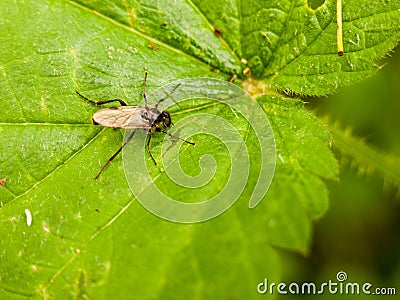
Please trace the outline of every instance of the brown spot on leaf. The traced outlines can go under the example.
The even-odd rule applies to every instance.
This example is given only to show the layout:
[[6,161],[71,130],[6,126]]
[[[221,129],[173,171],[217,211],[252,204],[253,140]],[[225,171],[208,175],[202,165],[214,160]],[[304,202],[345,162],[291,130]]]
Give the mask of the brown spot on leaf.
[[215,35],[219,38],[223,37],[222,36],[222,32],[220,28],[216,27],[214,30]]
[[150,43],[146,46],[149,48],[155,51],[158,51],[159,49],[159,47],[157,45]]

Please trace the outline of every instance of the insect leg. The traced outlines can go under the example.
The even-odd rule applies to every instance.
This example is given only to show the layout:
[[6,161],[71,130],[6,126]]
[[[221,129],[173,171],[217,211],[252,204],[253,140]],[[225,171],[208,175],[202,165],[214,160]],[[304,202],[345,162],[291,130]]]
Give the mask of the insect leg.
[[91,103],[97,106],[99,106],[108,103],[114,102],[118,102],[122,105],[120,106],[127,106],[127,105],[123,100],[119,99],[102,100],[98,101],[93,100],[89,99],[81,94],[77,91],[75,91],[77,95],[78,95],[82,98]]
[[150,131],[148,134],[147,145],[146,143],[147,150],[149,154],[155,165],[156,167],[157,165],[157,164],[151,152],[150,147],[150,143],[152,134]]
[[113,154],[103,166],[99,173],[97,175],[94,179],[98,179],[99,177],[105,169],[113,160],[122,150],[124,146],[125,146],[130,142],[134,135],[136,131],[135,129],[128,137],[122,146]]
[[163,129],[160,129],[160,131],[169,136],[172,138],[178,139],[184,142],[188,143],[192,145],[196,145],[194,144],[196,143],[188,141],[179,137],[180,136],[176,136],[168,132]]
[[162,155],[162,158],[164,158],[164,157],[171,148],[175,145],[176,142],[177,141],[171,138],[171,144]]
[[169,94],[168,92],[167,95],[163,98],[162,98],[156,102],[155,107],[156,108],[158,108],[158,105],[163,101],[169,98],[181,84],[182,83],[178,83]]
[[146,89],[147,85],[147,77],[148,73],[146,69],[145,71],[144,85],[143,92],[143,96],[145,101],[145,105],[146,107],[148,106],[147,99]]

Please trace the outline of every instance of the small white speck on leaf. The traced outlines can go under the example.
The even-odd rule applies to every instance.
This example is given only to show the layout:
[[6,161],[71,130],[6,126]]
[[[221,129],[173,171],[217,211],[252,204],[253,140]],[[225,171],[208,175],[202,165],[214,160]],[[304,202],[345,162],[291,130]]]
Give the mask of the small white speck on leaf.
[[26,218],[26,222],[28,227],[31,226],[32,222],[32,216],[30,211],[28,210],[30,209],[25,209]]

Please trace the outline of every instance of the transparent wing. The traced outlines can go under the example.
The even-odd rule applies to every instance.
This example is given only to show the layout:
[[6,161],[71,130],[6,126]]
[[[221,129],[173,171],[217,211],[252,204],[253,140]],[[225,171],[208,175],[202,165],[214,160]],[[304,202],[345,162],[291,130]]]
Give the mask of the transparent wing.
[[142,106],[120,106],[118,107],[113,107],[102,109],[98,111],[94,114],[92,119],[95,124],[101,125],[106,127],[117,128],[132,129],[139,128],[143,128],[147,129],[151,127],[150,121],[142,118],[142,114],[146,111],[146,107]]

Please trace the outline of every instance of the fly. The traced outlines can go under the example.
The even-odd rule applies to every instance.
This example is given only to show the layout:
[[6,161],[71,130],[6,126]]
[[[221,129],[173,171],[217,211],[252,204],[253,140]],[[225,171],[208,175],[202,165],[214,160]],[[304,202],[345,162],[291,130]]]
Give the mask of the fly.
[[121,106],[110,107],[99,110],[92,117],[93,124],[113,128],[130,129],[134,129],[122,145],[108,160],[103,166],[95,178],[96,180],[100,176],[105,169],[122,150],[132,139],[137,129],[149,130],[148,131],[146,146],[148,152],[155,165],[157,164],[150,150],[150,143],[153,132],[161,132],[173,138],[181,140],[191,145],[195,145],[195,143],[185,140],[166,131],[172,123],[170,114],[166,111],[162,111],[158,110],[158,105],[169,97],[181,84],[177,84],[172,91],[163,98],[159,100],[155,103],[154,107],[148,106],[146,92],[147,70],[145,73],[143,95],[145,102],[145,106],[128,106],[125,101],[118,99],[103,100],[97,101],[89,99],[77,91],[75,91],[77,95],[94,105],[99,106],[109,103],[118,102]]

